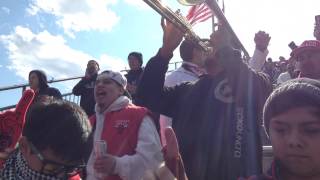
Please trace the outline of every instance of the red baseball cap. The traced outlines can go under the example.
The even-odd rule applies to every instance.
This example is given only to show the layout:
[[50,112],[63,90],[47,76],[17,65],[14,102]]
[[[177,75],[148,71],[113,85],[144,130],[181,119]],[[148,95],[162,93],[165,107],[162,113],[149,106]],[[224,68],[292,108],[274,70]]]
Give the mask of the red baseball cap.
[[291,52],[291,56],[295,57],[300,54],[306,50],[316,50],[320,51],[320,41],[316,40],[307,40],[303,42],[300,46],[296,48]]

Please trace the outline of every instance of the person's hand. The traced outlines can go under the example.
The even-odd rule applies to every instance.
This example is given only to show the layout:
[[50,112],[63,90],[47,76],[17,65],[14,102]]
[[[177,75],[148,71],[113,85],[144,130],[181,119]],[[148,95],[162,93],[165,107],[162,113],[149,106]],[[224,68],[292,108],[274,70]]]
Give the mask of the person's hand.
[[0,153],[0,160],[1,160],[5,161],[9,156],[15,149],[13,148],[5,148],[3,152],[2,150]]
[[256,43],[256,48],[262,52],[264,52],[267,48],[269,44],[271,38],[268,33],[267,33],[263,31],[260,31],[256,33],[254,39],[255,45]]
[[95,168],[96,172],[107,175],[111,175],[115,173],[116,161],[115,157],[111,155],[107,154],[107,155],[100,157],[96,158],[94,165],[94,170]]
[[178,46],[182,40],[183,36],[183,33],[171,23],[163,18],[161,20],[161,26],[163,30],[163,44],[160,52],[163,57],[169,58],[173,53],[173,52]]

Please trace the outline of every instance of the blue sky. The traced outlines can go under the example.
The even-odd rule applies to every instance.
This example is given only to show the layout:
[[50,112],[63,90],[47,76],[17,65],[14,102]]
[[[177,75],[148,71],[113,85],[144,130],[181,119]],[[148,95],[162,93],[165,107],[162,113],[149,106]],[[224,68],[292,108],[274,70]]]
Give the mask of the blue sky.
[[[145,62],[156,53],[162,42],[162,31],[160,25],[160,16],[141,0],[0,0],[0,87],[8,86],[27,82],[28,72],[33,69],[43,69],[51,80],[84,74],[86,64],[89,59],[97,59],[103,69],[111,69],[120,70],[128,67],[126,60],[128,53],[132,51],[139,51],[143,53]],[[254,48],[253,38],[254,33],[261,29],[270,33],[272,37],[269,50],[270,56],[276,59],[281,55],[288,57],[290,52],[287,44],[293,40],[299,45],[304,39],[313,39],[312,33],[315,14],[320,14],[320,2],[316,0],[297,1],[293,0],[225,0],[226,10],[226,15],[231,25],[251,55]],[[21,95],[21,91],[0,92],[0,107],[17,103]],[[195,30],[201,37],[208,37],[211,31],[210,21],[196,25]],[[66,84],[52,84],[63,92],[68,92],[77,81]],[[173,9],[181,8],[184,14],[189,9],[172,0],[167,0],[167,4]],[[174,61],[179,61],[179,53],[175,51]]]

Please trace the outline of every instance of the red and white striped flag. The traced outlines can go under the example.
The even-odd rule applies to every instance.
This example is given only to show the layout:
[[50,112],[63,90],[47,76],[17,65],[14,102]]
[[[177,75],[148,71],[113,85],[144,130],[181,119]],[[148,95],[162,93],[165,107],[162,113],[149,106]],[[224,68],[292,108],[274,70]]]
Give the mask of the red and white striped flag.
[[211,10],[207,5],[206,3],[201,3],[203,4],[196,5],[191,7],[186,17],[189,22],[192,26],[200,22],[204,22],[205,21],[213,16],[213,12]]

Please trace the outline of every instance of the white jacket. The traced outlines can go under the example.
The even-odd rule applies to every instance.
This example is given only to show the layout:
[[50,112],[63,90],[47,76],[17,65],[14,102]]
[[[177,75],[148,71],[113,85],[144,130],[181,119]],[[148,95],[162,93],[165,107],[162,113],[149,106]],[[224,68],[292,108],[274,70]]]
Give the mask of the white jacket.
[[[154,124],[152,120],[149,116],[145,116],[140,126],[138,134],[138,140],[137,145],[135,150],[137,154],[131,155],[125,155],[121,157],[116,157],[116,162],[115,173],[120,176],[124,180],[141,180],[146,170],[153,169],[157,168],[163,160],[161,149],[162,149],[158,133]],[[106,113],[118,110],[123,108],[127,106],[131,102],[126,96],[122,96],[117,99],[102,113],[97,113],[100,112],[98,106],[96,106],[96,128],[94,134],[94,141],[101,139],[101,134],[103,130],[105,118],[104,118]],[[95,176],[95,171],[93,167],[95,157],[92,151],[89,159],[87,165],[87,180],[96,180],[100,179]]]

